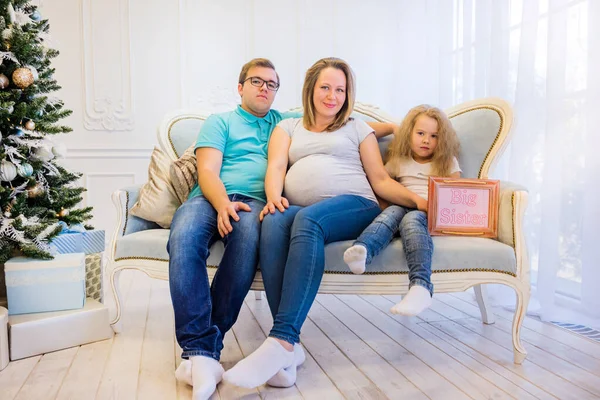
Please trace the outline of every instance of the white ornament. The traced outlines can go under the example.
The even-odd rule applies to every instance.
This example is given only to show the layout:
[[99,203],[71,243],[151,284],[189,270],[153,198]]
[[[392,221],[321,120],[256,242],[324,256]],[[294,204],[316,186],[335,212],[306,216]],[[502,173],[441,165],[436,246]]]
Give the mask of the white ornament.
[[7,8],[9,20],[9,24],[10,23],[16,22],[16,13],[14,8],[12,4],[10,3],[9,3]]
[[7,28],[3,30],[1,36],[3,40],[8,41],[12,36],[12,30],[9,28]]
[[24,25],[30,23],[31,23],[30,15],[26,13],[23,10],[19,9],[20,10],[15,11],[15,17],[12,21],[17,25]]
[[66,158],[67,154],[67,147],[62,143],[57,143],[59,144],[55,144],[52,148],[52,152],[56,158]]
[[0,181],[4,181],[9,182],[15,179],[17,175],[17,169],[15,165],[9,161],[3,160],[0,164]]
[[39,147],[34,150],[33,155],[37,160],[44,161],[48,161],[54,158],[54,155],[50,148],[45,146],[41,146],[43,147]]
[[[0,51],[0,65],[2,65],[2,64],[5,59],[13,62],[17,64],[19,64],[19,63],[14,53],[10,52],[6,52]],[[9,29],[7,34],[10,36],[11,34]]]

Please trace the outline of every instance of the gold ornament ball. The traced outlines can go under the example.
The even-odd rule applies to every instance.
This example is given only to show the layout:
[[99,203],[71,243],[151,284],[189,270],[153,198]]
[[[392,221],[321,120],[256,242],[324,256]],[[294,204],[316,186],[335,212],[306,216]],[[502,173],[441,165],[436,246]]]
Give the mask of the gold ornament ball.
[[30,120],[25,123],[25,128],[28,130],[32,131],[34,130],[36,125],[35,125],[34,121]]
[[1,74],[0,75],[0,89],[4,89],[8,87],[9,83],[10,83],[8,77],[5,76],[7,75]]
[[12,75],[12,79],[15,85],[20,88],[24,89],[30,86],[34,81],[34,77],[32,71],[27,68],[22,67],[15,70]]
[[43,194],[44,193],[44,189],[43,188],[40,184],[36,184],[35,186],[27,190],[28,195],[30,198],[34,198],[39,196]]
[[69,215],[69,210],[67,209],[61,209],[59,213],[56,215],[60,217],[65,217]]

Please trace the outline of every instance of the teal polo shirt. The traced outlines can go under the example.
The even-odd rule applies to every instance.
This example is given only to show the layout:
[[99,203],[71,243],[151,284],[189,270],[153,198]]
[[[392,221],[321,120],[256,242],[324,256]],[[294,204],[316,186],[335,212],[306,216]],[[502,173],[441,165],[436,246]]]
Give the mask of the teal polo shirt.
[[[302,114],[289,112],[281,113],[275,110],[271,110],[263,117],[258,117],[251,114],[238,105],[236,109],[229,112],[214,114],[208,117],[201,128],[195,145],[195,149],[206,147],[215,148],[223,153],[223,159],[220,174],[220,178],[225,187],[227,194],[240,194],[266,202],[264,182],[267,166],[267,154],[269,138],[275,126],[283,119],[302,116]],[[203,194],[197,182],[187,198],[189,199]]]

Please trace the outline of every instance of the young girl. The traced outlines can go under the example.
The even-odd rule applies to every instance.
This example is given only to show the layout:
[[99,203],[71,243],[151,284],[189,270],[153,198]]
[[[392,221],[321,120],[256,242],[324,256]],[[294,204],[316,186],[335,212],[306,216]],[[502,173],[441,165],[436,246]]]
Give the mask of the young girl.
[[391,308],[392,313],[410,316],[416,315],[430,306],[433,287],[431,280],[431,265],[433,249],[433,243],[428,231],[426,213],[418,210],[427,209],[426,205],[428,194],[428,178],[432,176],[459,178],[461,172],[457,159],[459,148],[458,138],[448,118],[440,109],[426,105],[420,105],[410,110],[399,127],[388,149],[386,168],[391,177],[397,180],[407,189],[420,196],[421,205],[416,209],[395,205],[386,208],[362,233],[354,243],[344,254],[344,260],[354,274],[362,274],[372,259],[389,244],[395,234],[399,231],[406,256],[409,272],[409,291],[402,301]]

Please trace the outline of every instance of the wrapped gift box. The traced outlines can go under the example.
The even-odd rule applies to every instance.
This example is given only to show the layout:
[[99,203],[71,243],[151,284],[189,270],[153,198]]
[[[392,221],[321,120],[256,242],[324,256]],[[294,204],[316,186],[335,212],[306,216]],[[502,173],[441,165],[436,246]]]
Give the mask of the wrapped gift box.
[[80,253],[58,255],[52,260],[42,260],[23,257],[16,257],[9,260],[5,263],[5,274],[9,314],[33,313],[81,308],[85,301],[85,255]]
[[105,230],[91,230],[89,231],[77,232],[67,231],[60,234],[51,240],[49,243],[51,250],[54,254],[81,253],[90,254],[103,252],[105,247]]
[[8,334],[7,332],[8,322],[8,311],[5,307],[0,307],[0,371],[4,369],[8,365],[9,359]]
[[84,344],[111,338],[113,333],[109,323],[109,311],[107,307],[92,299],[87,299],[84,307],[76,310],[9,316],[10,359],[15,360],[40,354],[46,353]]
[[86,254],[85,260],[86,280],[85,278],[86,292],[86,298],[92,298],[103,303],[103,276],[102,253]]

